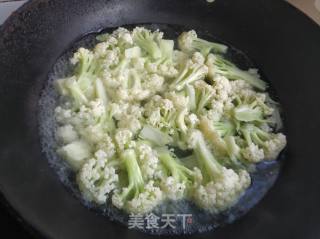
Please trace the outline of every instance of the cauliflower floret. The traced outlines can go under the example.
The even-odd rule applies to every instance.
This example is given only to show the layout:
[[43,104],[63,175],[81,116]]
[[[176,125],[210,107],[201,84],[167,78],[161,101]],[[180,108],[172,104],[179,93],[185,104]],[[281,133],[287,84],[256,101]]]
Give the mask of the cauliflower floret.
[[80,129],[92,124],[92,125],[95,124],[95,120],[93,116],[92,111],[91,109],[83,105],[82,105],[79,110],[79,112],[73,114],[73,116],[70,120],[71,124],[73,124],[75,127]]
[[110,103],[110,108],[112,109],[113,115],[113,116],[116,120],[120,120],[123,116],[127,114],[127,111],[129,107],[129,104],[125,102],[121,102],[117,103]]
[[195,39],[197,39],[197,35],[196,31],[192,30],[190,30],[190,31],[182,33],[179,38],[179,48],[184,52],[190,53],[190,52],[194,51],[194,48],[192,46]]
[[109,89],[112,89],[120,87],[121,83],[117,78],[113,77],[109,69],[104,69],[102,72],[102,80],[104,84],[107,88],[107,92],[111,90]]
[[141,101],[145,100],[150,97],[151,93],[150,90],[137,89],[133,89],[131,90],[130,91],[130,95],[129,100],[134,102]]
[[147,89],[154,93],[161,91],[162,91],[164,82],[164,78],[161,76],[157,74],[152,74],[147,77],[147,78],[143,83],[144,90],[145,89]]
[[103,151],[105,155],[106,153],[106,158],[111,158],[115,155],[116,149],[115,145],[112,139],[109,135],[105,134],[103,138],[104,139],[97,143],[96,147],[97,151]]
[[170,78],[174,78],[178,76],[179,72],[175,67],[174,65],[166,64],[162,64],[160,65],[159,65],[157,70],[158,74],[159,74],[165,77]]
[[110,45],[106,42],[101,42],[96,45],[94,49],[94,55],[97,59],[98,58],[102,59],[102,64],[107,67],[113,66],[118,64],[119,63],[120,53],[120,49],[117,47],[110,49],[109,48]]
[[120,157],[123,162],[128,175],[128,186],[118,190],[114,192],[112,199],[113,205],[120,209],[124,208],[126,211],[136,213],[145,213],[152,210],[156,206],[160,203],[163,197],[162,190],[161,192],[160,188],[154,185],[154,181],[150,180],[149,182],[144,181],[141,170],[136,157],[136,152],[132,149],[121,151]]
[[91,149],[89,145],[86,141],[82,140],[78,140],[72,142],[57,149],[57,153],[65,160],[67,161],[67,162],[74,171],[78,170],[84,162],[85,160],[91,156]]
[[144,108],[142,107],[138,104],[132,104],[128,107],[127,111],[127,115],[128,114],[140,119],[142,116]]
[[252,90],[252,86],[250,84],[243,80],[233,80],[235,81],[230,81],[231,88],[232,94],[236,95],[243,90]]
[[118,176],[114,167],[108,166],[108,161],[105,154],[102,154],[99,150],[95,155],[100,157],[90,159],[85,163],[79,172],[77,176],[77,180],[80,189],[85,198],[90,201],[93,201],[99,204],[105,204],[109,195],[107,195],[117,187],[118,180]]
[[55,108],[55,118],[58,123],[63,124],[68,124],[70,121],[73,115],[72,111],[69,109],[65,109],[59,106]]
[[73,126],[69,124],[62,126],[57,129],[56,133],[56,137],[58,140],[59,141],[65,144],[71,143],[72,142],[78,139],[78,133],[75,131]]
[[152,74],[153,73],[157,73],[158,71],[158,64],[156,63],[151,62],[147,62],[145,65],[147,71]]
[[[144,192],[140,193],[138,197],[131,199],[133,200],[128,201],[126,207],[129,212],[136,213],[145,213],[149,212],[160,203],[163,199],[163,193],[160,189],[160,188],[154,185],[154,181],[151,180],[145,185]],[[114,200],[113,203],[115,202]]]
[[167,93],[166,92],[165,97],[168,98],[172,102],[174,106],[177,110],[181,110],[187,108],[189,103],[189,101],[188,97],[185,96],[174,91],[171,91]]
[[132,58],[131,60],[131,64],[133,67],[135,69],[139,71],[144,71],[145,69],[145,65],[146,59],[144,58]]
[[145,114],[148,116],[157,109],[160,109],[160,113],[162,114],[166,114],[173,110],[174,110],[174,106],[173,102],[169,99],[165,99],[158,95],[156,95],[151,98],[151,100],[144,106],[145,110]]
[[220,101],[214,100],[211,103],[211,109],[205,112],[204,116],[205,116],[209,119],[213,121],[219,121],[221,118],[223,114],[224,108],[224,103]]
[[76,65],[82,57],[83,55],[87,55],[88,57],[93,58],[93,53],[89,50],[82,47],[80,48],[79,48],[77,52],[75,52],[73,56],[70,60],[71,64]]
[[96,57],[101,57],[105,56],[107,51],[108,51],[109,45],[109,44],[105,42],[101,42],[97,44],[94,49],[94,53]]
[[106,110],[104,105],[102,101],[98,99],[94,101],[92,101],[90,102],[90,106],[92,114],[94,117],[98,118],[102,116],[106,113]]
[[114,137],[115,139],[115,141],[118,147],[121,151],[129,147],[131,143],[132,137],[133,135],[131,131],[127,129],[117,129]]
[[145,179],[155,178],[155,173],[158,168],[159,164],[159,160],[157,155],[156,153],[149,145],[145,144],[140,144],[139,146],[138,144],[137,151],[139,164],[143,173],[144,180]]
[[226,77],[219,75],[215,75],[214,80],[214,88],[216,92],[215,98],[218,100],[225,101],[227,100],[229,95],[232,91],[232,86],[231,88],[230,82]]
[[249,145],[253,143],[263,149],[265,157],[264,159],[269,160],[275,160],[286,145],[286,138],[282,133],[278,133],[276,134],[264,131],[260,128],[256,126],[251,124],[248,124],[243,126],[240,130],[247,145]]
[[192,114],[187,115],[186,120],[186,121],[191,128],[196,128],[199,123],[199,119],[197,115],[192,113]]
[[194,63],[203,64],[204,64],[205,60],[204,56],[199,52],[195,52],[195,54],[194,52],[192,56],[192,60]]
[[170,176],[171,177],[166,177],[161,183],[161,187],[162,189],[166,194],[169,199],[174,200],[178,200],[182,199],[185,195],[186,186],[185,182],[180,182],[176,180],[175,179],[174,177]]
[[118,123],[118,127],[121,128],[128,129],[134,134],[142,128],[142,126],[139,120],[135,117],[131,115],[126,115],[120,119]]
[[274,138],[270,140],[265,142],[265,151],[264,149],[265,155],[265,159],[270,160],[275,160],[286,145],[287,141],[286,140],[286,136],[281,133],[277,133]]
[[98,124],[96,125],[89,125],[85,128],[83,129],[79,129],[79,132],[83,138],[84,138],[88,141],[93,143],[97,143],[103,139],[105,135],[104,129],[103,129],[102,125]]
[[158,104],[161,110],[165,111],[166,112],[172,110],[174,107],[174,105],[172,101],[168,99],[163,99],[159,102],[158,103]]
[[194,199],[197,205],[204,209],[216,212],[222,211],[236,203],[239,197],[251,184],[251,179],[249,174],[245,170],[241,170],[238,174],[231,169],[224,168],[223,166],[222,171],[223,172],[222,177],[215,181],[210,182],[204,186],[200,186],[195,188]]
[[147,114],[147,118],[146,120],[149,125],[150,123],[150,125],[155,127],[160,126],[161,122],[161,119],[160,108],[157,108],[151,112],[148,112]]
[[121,43],[119,44],[123,44],[132,45],[133,43],[133,39],[131,33],[127,29],[120,27],[112,33],[112,35]]
[[128,89],[124,88],[120,86],[114,90],[114,100],[117,102],[125,101],[129,101],[130,98]]
[[114,66],[118,64],[120,60],[120,49],[118,48],[116,48],[112,50],[107,50],[105,53],[104,59],[103,60],[103,64],[105,64],[105,66],[110,67]]
[[242,150],[242,154],[244,158],[250,162],[255,163],[257,163],[263,160],[265,156],[264,157],[264,153],[263,149],[261,149],[256,145],[252,143],[250,145]]

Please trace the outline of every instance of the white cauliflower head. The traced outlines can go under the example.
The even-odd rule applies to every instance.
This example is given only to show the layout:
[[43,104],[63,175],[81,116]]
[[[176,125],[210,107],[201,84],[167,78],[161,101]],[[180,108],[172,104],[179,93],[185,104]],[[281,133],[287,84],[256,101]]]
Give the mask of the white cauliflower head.
[[114,190],[117,186],[118,180],[118,175],[116,172],[115,168],[107,165],[108,161],[105,154],[99,151],[95,154],[99,158],[92,158],[87,161],[82,167],[79,172],[77,176],[77,180],[80,189],[85,198],[90,201],[93,201],[99,204],[105,204],[110,192]]
[[257,163],[263,160],[265,157],[263,149],[261,149],[256,145],[252,143],[245,148],[241,151],[244,158],[250,162],[255,163]]
[[222,211],[236,203],[239,198],[251,184],[251,179],[249,174],[244,170],[242,170],[237,174],[234,170],[223,167],[222,170],[222,174],[221,178],[217,179],[216,181],[212,181],[204,185],[195,188],[194,197],[195,203],[202,208],[208,210],[216,212]]
[[286,136],[281,133],[277,133],[279,134],[275,134],[273,139],[270,140],[265,142],[265,146],[264,150],[265,154],[265,159],[269,160],[273,160],[277,159],[278,156],[281,151],[283,150],[287,143],[286,138]]
[[176,180],[174,177],[170,176],[163,179],[161,183],[161,188],[166,194],[169,199],[174,200],[179,200],[183,198],[184,198],[186,191],[187,186],[185,182],[180,182],[180,180]]
[[131,131],[127,129],[117,129],[114,137],[117,147],[118,145],[119,150],[123,150],[130,147],[132,143],[132,137],[133,135]]
[[138,159],[142,172],[144,172],[142,176],[145,178],[143,179],[149,179],[154,178],[159,166],[159,160],[156,151],[152,149],[152,147],[146,144],[142,143],[137,146],[137,151]]

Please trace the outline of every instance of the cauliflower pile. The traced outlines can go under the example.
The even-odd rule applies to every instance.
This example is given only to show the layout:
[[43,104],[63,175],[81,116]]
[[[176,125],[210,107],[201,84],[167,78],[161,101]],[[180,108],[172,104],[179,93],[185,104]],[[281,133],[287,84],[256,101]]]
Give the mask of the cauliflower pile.
[[[277,107],[266,92],[267,84],[261,80],[256,70],[250,69],[245,72],[223,57],[228,48],[221,44],[211,42],[198,38],[195,31],[183,32],[178,39],[179,50],[175,49],[174,40],[163,39],[163,32],[138,27],[130,31],[121,27],[112,33],[97,36],[98,43],[92,50],[79,48],[70,61],[75,69],[70,77],[56,80],[55,85],[62,99],[54,111],[58,127],[55,134],[59,145],[57,152],[70,166],[76,172],[79,188],[87,200],[100,204],[111,202],[116,207],[131,213],[147,213],[166,200],[188,199],[203,209],[216,213],[224,210],[235,204],[251,183],[249,169],[263,160],[275,160],[286,144],[286,137],[281,133],[275,132],[279,127]],[[189,167],[178,152],[188,152],[195,166]]]

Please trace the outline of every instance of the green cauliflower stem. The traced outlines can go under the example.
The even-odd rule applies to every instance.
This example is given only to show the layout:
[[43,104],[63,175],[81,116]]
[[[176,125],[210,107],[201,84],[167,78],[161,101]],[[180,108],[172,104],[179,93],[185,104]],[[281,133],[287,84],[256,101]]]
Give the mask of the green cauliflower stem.
[[208,141],[214,150],[217,156],[221,157],[225,164],[233,168],[238,169],[245,169],[249,167],[248,163],[242,156],[241,151],[241,147],[237,144],[235,140],[235,136],[237,131],[236,126],[232,121],[228,120],[219,121],[215,122],[215,121],[211,122],[208,118],[203,117],[200,121],[200,129],[204,136]]
[[266,82],[262,81],[257,74],[250,73],[250,72],[239,69],[239,68],[229,61],[218,55],[208,54],[208,58],[206,63],[209,68],[209,71],[213,72],[215,74],[219,74],[224,76],[231,80],[238,80],[240,79],[245,81],[256,88],[263,91],[266,90],[267,86]]
[[151,181],[146,185],[144,180],[139,166],[137,160],[135,151],[130,149],[124,151],[121,155],[121,160],[123,160],[128,176],[128,185],[120,191],[115,192],[112,197],[112,201],[115,206],[121,209],[124,208],[129,212],[136,213],[146,213],[150,211],[155,207],[161,203],[162,197],[162,191],[157,187],[153,185],[153,181]]
[[184,32],[179,36],[178,40],[179,48],[183,51],[187,53],[192,53],[197,51],[200,52],[205,56],[207,56],[210,52],[221,53],[226,53],[228,47],[222,44],[211,42],[199,38],[194,30],[188,32]]
[[189,60],[184,67],[177,78],[171,83],[170,88],[173,89],[180,91],[187,85],[192,83],[198,80],[203,80],[207,73],[208,73],[208,69],[205,65],[193,62],[192,60]]
[[178,200],[184,198],[190,189],[190,188],[195,186],[197,182],[202,181],[202,176],[198,168],[194,168],[192,171],[180,163],[177,159],[172,156],[172,153],[165,149],[159,149],[159,158],[165,169],[165,173],[166,177],[162,181],[161,186],[162,190],[166,193],[168,198],[174,200]]

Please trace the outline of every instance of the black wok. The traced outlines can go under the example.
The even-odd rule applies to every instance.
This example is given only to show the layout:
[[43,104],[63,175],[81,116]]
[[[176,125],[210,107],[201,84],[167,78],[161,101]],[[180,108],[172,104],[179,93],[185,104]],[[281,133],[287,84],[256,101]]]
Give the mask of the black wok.
[[157,23],[180,25],[186,28],[204,29],[218,38],[242,50],[253,60],[266,76],[275,90],[284,110],[286,132],[288,136],[287,158],[278,181],[260,203],[238,221],[212,232],[184,237],[205,238],[249,238],[269,239],[320,238],[319,220],[320,182],[318,174],[320,121],[318,93],[320,86],[319,80],[320,64],[320,28],[301,13],[283,1],[277,0],[217,0],[212,5],[203,0],[134,0],[91,0],[34,0],[27,3],[9,18],[0,29],[0,190],[4,200],[25,223],[35,230],[40,237],[55,238],[148,238],[152,236],[131,230],[87,208],[64,187],[42,152],[38,129],[38,102],[49,73],[58,58],[77,40],[88,33],[107,28],[130,24]]

